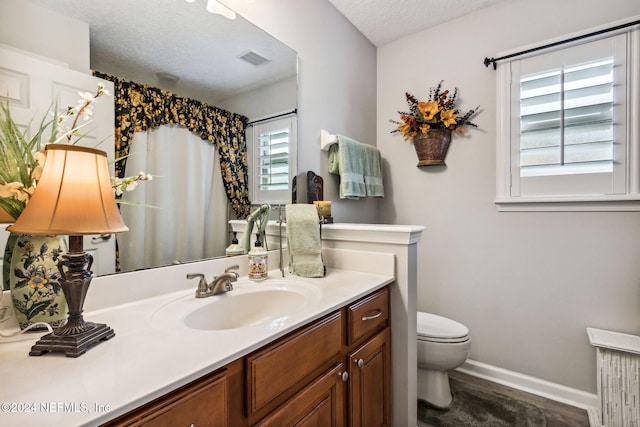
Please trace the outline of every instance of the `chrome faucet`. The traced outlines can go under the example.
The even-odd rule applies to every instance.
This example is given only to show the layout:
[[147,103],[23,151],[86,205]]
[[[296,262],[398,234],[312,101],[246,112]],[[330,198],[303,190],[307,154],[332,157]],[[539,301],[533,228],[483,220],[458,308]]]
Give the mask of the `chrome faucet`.
[[187,279],[199,278],[199,283],[196,292],[196,298],[203,298],[224,293],[233,290],[232,282],[236,282],[239,277],[239,274],[233,270],[239,269],[239,265],[233,265],[226,268],[223,274],[216,276],[210,284],[207,284],[204,275],[200,273],[187,274]]

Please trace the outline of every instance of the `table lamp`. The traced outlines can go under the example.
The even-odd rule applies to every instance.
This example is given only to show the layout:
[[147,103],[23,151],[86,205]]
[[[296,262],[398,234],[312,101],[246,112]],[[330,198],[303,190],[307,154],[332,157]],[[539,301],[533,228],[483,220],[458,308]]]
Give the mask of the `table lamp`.
[[15,223],[7,228],[10,232],[37,235],[69,235],[68,251],[59,262],[58,269],[62,278],[60,282],[68,307],[67,322],[36,342],[29,354],[33,356],[39,356],[47,352],[64,352],[66,356],[77,357],[85,353],[88,347],[95,343],[112,338],[116,334],[109,326],[84,321],[82,314],[84,302],[92,277],[91,266],[94,258],[83,250],[83,235],[116,233],[128,230],[121,217],[113,194],[106,153],[100,150],[65,144],[50,144],[45,147],[46,159],[41,177],[29,202]]

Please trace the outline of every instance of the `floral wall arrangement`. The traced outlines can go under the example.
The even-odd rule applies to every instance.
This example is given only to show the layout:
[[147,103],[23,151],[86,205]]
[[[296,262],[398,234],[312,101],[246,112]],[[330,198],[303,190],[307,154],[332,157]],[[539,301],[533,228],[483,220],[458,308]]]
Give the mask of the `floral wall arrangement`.
[[465,133],[465,126],[472,127],[478,127],[471,121],[479,112],[479,106],[472,109],[463,114],[456,106],[458,91],[456,87],[452,93],[448,90],[442,90],[443,80],[434,88],[430,88],[428,97],[426,101],[420,101],[414,96],[409,93],[405,93],[406,100],[410,110],[406,112],[399,111],[401,122],[390,120],[398,125],[396,129],[391,132],[401,132],[405,140],[407,140],[424,133],[431,129],[446,129],[455,131],[460,134]]
[[434,88],[430,88],[427,101],[421,101],[408,92],[404,94],[409,107],[409,112],[399,111],[400,121],[390,120],[398,126],[392,132],[401,132],[405,141],[412,139],[419,161],[417,166],[445,165],[444,161],[451,139],[451,134],[454,130],[458,134],[466,133],[466,127],[478,127],[471,121],[479,112],[479,106],[472,109],[463,114],[456,106],[458,91],[456,87],[452,93],[448,90],[442,90],[442,81]]

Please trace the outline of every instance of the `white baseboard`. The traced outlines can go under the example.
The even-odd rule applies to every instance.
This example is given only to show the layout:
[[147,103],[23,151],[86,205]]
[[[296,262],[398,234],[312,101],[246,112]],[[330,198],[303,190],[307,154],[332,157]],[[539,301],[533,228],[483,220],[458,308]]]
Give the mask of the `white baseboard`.
[[467,360],[457,371],[494,382],[563,403],[590,411],[594,411],[598,404],[598,399],[596,394],[589,393],[516,372],[471,360]]

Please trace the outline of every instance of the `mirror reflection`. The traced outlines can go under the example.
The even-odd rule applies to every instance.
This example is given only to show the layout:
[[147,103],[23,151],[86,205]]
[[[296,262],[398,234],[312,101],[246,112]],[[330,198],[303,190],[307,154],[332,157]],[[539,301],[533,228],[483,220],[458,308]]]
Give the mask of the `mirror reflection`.
[[[250,121],[265,123],[265,119],[295,110],[297,98],[297,55],[293,50],[239,16],[232,20],[205,10],[206,1],[188,2],[184,0],[114,0],[107,2],[96,0],[28,0],[33,4],[90,24],[91,69],[128,81],[168,91],[177,96],[192,99],[245,117]],[[124,175],[133,175],[141,171],[152,174],[155,180],[140,185],[125,198],[133,202],[149,204],[158,208],[123,205],[122,214],[131,231],[117,236],[120,253],[120,271],[128,271],[225,255],[224,251],[229,242],[228,220],[237,217],[228,200],[222,176],[231,172],[221,168],[216,145],[204,140],[183,126],[169,124],[134,133]],[[295,165],[295,159],[289,159],[289,165]],[[288,153],[296,153],[294,146]],[[252,143],[250,134],[246,143]]]

